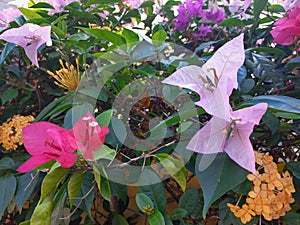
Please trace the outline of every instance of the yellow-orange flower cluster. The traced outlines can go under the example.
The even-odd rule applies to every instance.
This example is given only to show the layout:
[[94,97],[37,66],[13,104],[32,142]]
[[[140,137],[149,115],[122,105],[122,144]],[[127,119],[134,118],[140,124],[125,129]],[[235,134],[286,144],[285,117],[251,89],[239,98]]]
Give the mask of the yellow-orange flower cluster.
[[22,128],[30,124],[34,119],[32,116],[26,116],[16,115],[12,117],[14,118],[10,118],[0,126],[0,143],[5,149],[9,151],[12,150],[16,150],[18,146],[23,145]]
[[[240,218],[243,224],[245,224],[251,220],[253,216],[262,215],[266,220],[270,221],[274,219],[279,219],[279,217],[283,216],[291,209],[290,204],[294,202],[292,195],[295,191],[292,178],[287,170],[281,175],[279,174],[277,166],[273,161],[273,157],[271,156],[256,152],[255,151],[256,162],[259,166],[255,174],[250,174],[246,177],[252,182],[252,190],[248,194],[246,199],[246,203],[242,205],[242,207],[228,203],[227,205],[236,217]],[[259,172],[263,171],[263,173]]]
[[62,67],[60,70],[56,71],[56,74],[48,70],[47,71],[48,74],[52,76],[52,77],[57,80],[54,83],[58,86],[64,89],[73,90],[73,91],[76,90],[81,81],[81,77],[79,69],[79,63],[77,58],[76,61],[77,69],[75,69],[73,65],[69,65],[66,61],[65,66],[62,60],[59,60],[59,62]]

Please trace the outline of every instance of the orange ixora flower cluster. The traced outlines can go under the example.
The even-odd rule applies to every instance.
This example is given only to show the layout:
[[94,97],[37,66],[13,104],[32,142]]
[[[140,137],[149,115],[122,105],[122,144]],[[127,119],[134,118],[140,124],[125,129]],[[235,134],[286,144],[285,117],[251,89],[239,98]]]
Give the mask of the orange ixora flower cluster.
[[[243,224],[245,224],[251,220],[253,216],[259,215],[263,216],[265,220],[269,221],[273,220],[285,215],[287,211],[291,210],[290,204],[294,202],[292,195],[295,191],[292,178],[288,171],[283,172],[281,176],[278,171],[277,164],[273,161],[273,157],[262,153],[255,152],[256,162],[259,166],[255,174],[250,174],[246,177],[253,183],[252,190],[248,194],[246,199],[246,203],[240,207],[237,205],[233,205],[229,203],[227,205],[236,217],[240,218]],[[263,171],[263,173],[259,172]]]
[[10,118],[0,126],[0,143],[3,147],[4,148],[9,151],[12,150],[16,150],[18,146],[23,145],[22,128],[28,125],[34,120],[34,116],[28,116],[16,115],[11,118]]

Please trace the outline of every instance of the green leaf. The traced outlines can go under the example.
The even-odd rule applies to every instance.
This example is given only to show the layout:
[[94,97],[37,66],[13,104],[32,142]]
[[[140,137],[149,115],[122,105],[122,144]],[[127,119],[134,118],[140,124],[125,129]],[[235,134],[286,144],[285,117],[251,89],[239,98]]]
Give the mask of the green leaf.
[[138,193],[143,193],[150,197],[155,206],[155,209],[157,209],[161,211],[165,211],[166,209],[166,204],[167,202],[165,190],[161,180],[156,173],[149,169],[145,169],[142,173],[138,181]]
[[137,35],[134,31],[124,28],[123,27],[122,35],[125,39],[127,43],[131,43],[138,42],[139,40],[139,38],[138,33]]
[[247,49],[247,51],[262,52],[271,53],[269,54],[274,54],[276,56],[283,56],[287,54],[282,50],[277,48],[263,47],[257,47],[255,48],[251,48]]
[[43,201],[36,206],[32,215],[30,224],[39,225],[50,225],[51,223],[51,213],[53,205],[52,199],[53,197],[53,195],[48,195]]
[[18,95],[18,89],[13,89],[11,88],[6,90],[2,93],[1,97],[2,105],[3,105],[7,102],[8,102],[13,99],[17,97]]
[[108,30],[95,29],[89,28],[79,28],[91,34],[97,38],[97,39],[101,40],[105,40],[110,42],[117,46],[120,46],[126,44],[126,42],[125,38],[120,35]]
[[97,121],[100,126],[100,127],[109,126],[114,111],[111,109],[106,111],[105,111],[98,115],[96,118]]
[[68,130],[70,130],[78,120],[82,117],[88,112],[92,113],[94,111],[94,107],[91,104],[87,103],[83,103],[85,104],[77,105],[73,106],[66,114],[64,118],[64,128]]
[[205,219],[209,206],[213,203],[227,192],[231,190],[245,180],[247,175],[249,172],[242,168],[228,157],[227,153],[219,153],[217,154],[198,154],[196,163],[195,167],[196,173],[204,195],[204,205],[202,215]]
[[25,17],[29,19],[38,18],[44,18],[34,10],[26,8],[20,7],[18,9]]
[[295,212],[287,212],[287,213],[284,218],[284,220],[286,224],[287,225],[299,225],[300,223],[300,214]]
[[203,204],[204,204],[202,192],[199,192],[199,190],[195,188],[193,188],[188,190],[182,194],[179,200],[178,207],[186,210],[188,214],[189,215],[193,218],[198,218],[202,215],[201,214],[203,208]]
[[55,9],[53,6],[45,2],[39,2],[31,6],[29,7],[31,8],[42,8]]
[[258,19],[260,14],[263,10],[268,2],[268,0],[254,0],[254,16],[257,20]]
[[172,212],[171,220],[178,220],[184,218],[188,213],[189,212],[182,208],[175,208]]
[[174,158],[168,154],[162,153],[161,154],[153,155],[159,159],[161,164],[165,167],[168,172],[177,182],[179,184],[183,191],[185,191],[186,185],[186,179],[187,173],[184,164],[179,160]]
[[77,198],[81,188],[84,178],[84,173],[82,172],[77,172],[73,173],[68,183],[68,194],[70,202],[70,206],[71,208],[73,204],[76,198]]
[[291,113],[287,112],[277,112],[275,113],[276,117],[280,117],[288,119],[300,119],[300,114]]
[[238,185],[234,188],[232,189],[235,193],[243,195],[247,195],[249,192],[250,191],[251,191],[252,186],[252,182],[247,179],[245,181]]
[[286,165],[288,170],[292,173],[292,175],[299,179],[300,179],[300,163],[299,161],[295,162],[291,161],[293,162],[288,162]]
[[111,161],[115,158],[116,151],[113,149],[112,149],[105,145],[103,145],[98,151],[94,152],[94,161],[96,161],[100,159],[107,159]]
[[116,3],[120,3],[121,5],[122,1],[120,0],[88,0],[86,4],[85,3],[86,7],[87,7],[94,4],[105,4]]
[[163,30],[158,30],[160,31],[155,32],[152,37],[152,41],[155,42],[163,42],[165,41],[167,37],[167,33]]
[[280,123],[279,119],[273,114],[267,111],[264,115],[262,119],[263,122],[267,125],[270,130],[273,136],[277,131],[278,131]]
[[15,199],[16,199],[16,203],[18,207],[20,213],[21,213],[23,204],[27,201],[33,192],[38,183],[39,179],[39,172],[37,171],[31,171],[29,172],[28,172],[21,177],[18,183],[18,187],[17,187]]
[[0,58],[0,65],[2,65],[2,64],[6,58],[14,48],[16,45],[16,44],[8,42],[9,43],[6,43],[1,53]]
[[48,195],[56,190],[59,184],[60,183],[65,179],[69,171],[69,169],[67,169],[59,167],[54,170],[46,175],[42,183],[41,190],[40,202],[42,202]]
[[152,201],[146,194],[142,193],[138,193],[136,196],[136,201],[138,208],[142,211],[143,211],[145,207],[151,208],[154,209],[154,205]]
[[7,175],[9,176],[0,176],[0,216],[0,220],[5,210],[9,204],[12,200],[14,196],[17,185],[16,179],[14,175],[12,174]]
[[262,96],[258,96],[251,98],[253,99],[243,104],[244,105],[254,105],[263,102],[268,103],[268,108],[273,110],[277,112],[277,111],[295,113],[300,114],[300,100],[288,96],[274,95],[266,95]]
[[148,216],[148,221],[150,225],[165,225],[164,217],[163,216],[160,211],[156,210],[152,215]]
[[108,177],[103,165],[101,164],[97,164],[99,165],[94,164],[93,167],[94,176],[99,190],[101,195],[105,200],[110,201],[111,193],[110,185],[108,179]]
[[188,121],[184,122],[182,122],[177,129],[177,132],[180,133],[181,133],[187,130],[193,123],[194,122]]
[[30,220],[22,222],[18,225],[30,225]]
[[16,167],[14,160],[8,157],[3,157],[0,161],[0,175],[2,175],[8,172],[9,171],[14,171]]
[[229,18],[225,20],[220,23],[219,26],[230,27],[244,27],[245,25],[242,20],[235,18]]
[[129,223],[127,221],[122,215],[118,214],[114,216],[112,223],[112,225],[129,225]]
[[101,92],[101,89],[99,87],[89,86],[82,89],[82,88],[77,91],[81,94],[83,94],[96,99],[100,100],[104,102],[107,102],[108,98],[106,94],[103,92]]

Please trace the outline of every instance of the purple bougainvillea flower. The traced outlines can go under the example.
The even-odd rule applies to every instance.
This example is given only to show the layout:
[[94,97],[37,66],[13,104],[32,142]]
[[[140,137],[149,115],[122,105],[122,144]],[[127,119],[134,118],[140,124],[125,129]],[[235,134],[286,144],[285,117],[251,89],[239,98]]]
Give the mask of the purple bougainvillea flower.
[[187,0],[186,3],[187,12],[189,16],[195,16],[199,17],[199,18],[203,16],[203,12],[202,8],[203,4],[203,0]]
[[217,2],[213,1],[209,4],[209,10],[204,13],[205,17],[205,18],[201,19],[205,22],[216,22],[217,24],[225,20],[226,16],[225,10],[223,8],[219,7]]
[[298,5],[300,5],[300,0],[286,0],[281,3],[285,10],[287,11],[293,8]]
[[206,25],[202,24],[198,27],[198,33],[193,33],[193,35],[192,33],[193,37],[197,38],[202,37],[206,37],[208,33],[212,32],[212,31],[209,26],[204,26]]
[[28,23],[18,28],[14,28],[6,30],[5,32],[0,35],[0,39],[16,44],[24,48],[26,54],[32,63],[39,67],[37,57],[37,50],[42,44],[46,43],[47,45],[51,45],[52,43],[50,35],[51,30],[51,26],[46,26],[42,27],[35,24]]
[[54,9],[49,10],[48,13],[50,15],[56,13],[63,12],[66,10],[63,8],[73,2],[77,1],[79,0],[47,0],[46,2],[51,5],[52,5]]
[[201,67],[193,65],[183,67],[164,80],[163,83],[164,83],[190,89],[196,92],[200,95],[200,101],[195,103],[195,104],[204,108],[206,112],[212,115],[230,121],[230,112],[231,108],[229,102],[229,97],[233,89],[238,87],[237,76],[237,72],[244,62],[244,58],[243,33],[241,35],[228,42],[223,46],[217,50],[215,54]]
[[190,15],[187,14],[187,10],[184,4],[179,4],[178,12],[178,16],[174,18],[175,31],[176,30],[183,31],[187,28],[188,24],[189,23],[191,19]]
[[203,128],[198,131],[188,144],[187,149],[204,154],[211,154],[221,152],[226,152],[230,158],[242,167],[255,174],[255,158],[252,146],[249,137],[253,131],[254,125],[257,125],[267,108],[267,103],[261,103],[254,106],[231,112],[230,117],[231,115],[230,121],[225,120],[214,116]]
[[244,3],[244,11],[246,11],[249,7],[252,1],[253,0],[245,0]]
[[32,157],[17,169],[20,172],[27,172],[47,162],[54,160],[58,161],[63,168],[68,168],[75,164],[77,158],[77,154],[71,154],[77,149],[73,147],[69,144],[74,142],[71,132],[54,124],[47,122],[39,122],[30,125],[23,128],[23,139],[25,148]]
[[299,37],[300,35],[300,5],[298,5],[287,13],[287,17],[280,18],[279,20],[274,23],[275,29],[274,29],[270,32],[274,38],[273,42],[284,45],[290,45],[294,43],[294,37]]
[[105,137],[109,132],[109,129],[105,126],[101,128],[94,117],[88,112],[88,113],[77,121],[72,129],[73,136],[76,141],[74,142],[73,147],[79,150],[85,151],[83,157],[87,159],[93,160],[94,158],[94,152],[100,149],[104,143]]

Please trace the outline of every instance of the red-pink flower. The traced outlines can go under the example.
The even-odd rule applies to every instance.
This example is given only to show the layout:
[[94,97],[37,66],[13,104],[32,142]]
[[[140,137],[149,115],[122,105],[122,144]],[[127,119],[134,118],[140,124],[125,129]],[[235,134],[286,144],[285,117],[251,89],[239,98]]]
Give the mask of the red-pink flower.
[[271,31],[271,33],[274,38],[273,42],[284,45],[290,45],[294,43],[294,37],[296,37],[300,36],[300,5],[298,5],[287,13],[287,17],[284,17],[280,19],[276,22],[274,23],[275,27],[276,28]]
[[94,160],[94,152],[100,149],[104,143],[105,137],[108,134],[109,130],[105,125],[102,129],[94,118],[89,112],[86,114],[75,123],[73,128],[72,131],[75,141],[73,145],[73,147],[78,148],[76,149],[84,151],[84,153],[83,157],[87,159]]
[[70,144],[75,142],[71,132],[54,124],[47,122],[39,122],[30,125],[23,128],[23,139],[25,148],[32,157],[17,169],[20,172],[26,172],[31,170],[38,166],[50,161],[55,160],[60,163],[61,167],[68,168],[74,165],[77,159],[78,155],[72,154],[76,149]]

